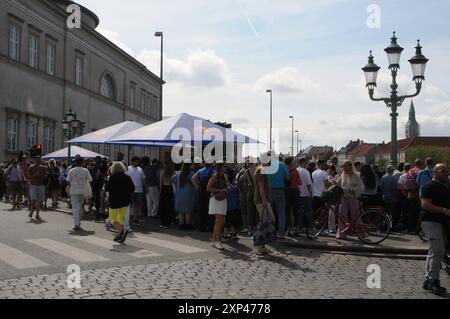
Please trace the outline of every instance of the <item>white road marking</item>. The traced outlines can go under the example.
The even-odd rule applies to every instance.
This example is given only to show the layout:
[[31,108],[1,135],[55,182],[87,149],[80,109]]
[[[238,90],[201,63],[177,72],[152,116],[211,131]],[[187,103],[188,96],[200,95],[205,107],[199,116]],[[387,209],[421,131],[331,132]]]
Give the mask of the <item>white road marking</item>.
[[32,240],[25,240],[30,243],[40,247],[51,251],[74,260],[81,263],[85,263],[105,261],[109,260],[109,259],[75,247],[68,245],[62,243],[54,240],[48,239],[30,239]]
[[125,245],[121,245],[112,241],[113,240],[107,240],[99,237],[93,236],[87,236],[85,237],[74,237],[74,239],[100,247],[113,251],[122,252],[127,253],[127,254],[136,258],[142,258],[162,256],[161,254],[143,249],[139,248],[135,248],[130,246]]
[[35,268],[49,266],[49,265],[42,261],[34,257],[14,248],[8,246],[0,243],[0,260],[19,270],[24,269]]
[[181,244],[170,241],[160,239],[152,237],[145,236],[140,234],[134,234],[135,236],[134,237],[130,237],[131,240],[135,240],[144,243],[165,248],[176,251],[189,254],[190,253],[207,252],[207,250],[202,249],[195,247]]

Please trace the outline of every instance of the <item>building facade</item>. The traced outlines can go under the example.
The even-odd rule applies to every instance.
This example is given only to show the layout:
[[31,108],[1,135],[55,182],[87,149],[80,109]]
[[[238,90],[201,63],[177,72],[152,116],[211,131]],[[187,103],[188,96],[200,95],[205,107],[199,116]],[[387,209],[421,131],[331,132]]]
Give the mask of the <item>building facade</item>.
[[[432,147],[441,149],[446,152],[450,155],[450,137],[414,137],[406,139],[400,140],[398,142],[398,155],[397,153],[399,163],[405,163],[410,150],[420,147]],[[378,162],[382,161],[391,162],[391,156],[390,152],[391,148],[391,143],[380,145],[375,154],[375,161]]]
[[[89,133],[128,120],[139,122],[145,125],[162,120],[162,109],[160,101],[163,82],[147,68],[96,31],[100,18],[82,6],[81,29],[68,29],[67,24],[68,14],[65,8],[74,2],[65,0],[1,0],[0,8],[0,127],[0,161],[17,157],[20,151],[26,152],[33,144],[42,144],[44,153],[49,153],[63,147],[67,137],[63,136],[62,123],[65,114],[71,109],[77,115],[78,119],[87,124],[83,133]],[[113,159],[118,152],[124,152],[123,147],[111,146],[96,146],[90,148]]]

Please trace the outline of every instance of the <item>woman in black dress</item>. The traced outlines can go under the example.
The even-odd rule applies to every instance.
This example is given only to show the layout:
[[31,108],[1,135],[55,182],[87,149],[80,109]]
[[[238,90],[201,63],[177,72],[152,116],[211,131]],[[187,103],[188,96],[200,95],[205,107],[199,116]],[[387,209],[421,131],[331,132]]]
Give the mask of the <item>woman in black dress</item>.
[[55,160],[50,160],[49,162],[49,166],[47,172],[48,173],[47,178],[48,182],[47,186],[48,188],[48,192],[52,200],[52,208],[56,208],[58,205],[58,201],[60,189],[59,177],[60,175],[59,169],[56,165],[56,164]]

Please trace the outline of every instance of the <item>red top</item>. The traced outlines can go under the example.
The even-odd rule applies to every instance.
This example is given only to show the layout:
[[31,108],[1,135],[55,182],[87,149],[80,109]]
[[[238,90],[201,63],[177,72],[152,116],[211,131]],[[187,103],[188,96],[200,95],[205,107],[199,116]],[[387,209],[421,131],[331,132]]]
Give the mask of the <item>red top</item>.
[[33,165],[29,167],[28,172],[29,179],[30,185],[38,186],[42,186],[44,185],[44,181],[47,174],[47,170],[44,166],[38,165],[40,166]]
[[302,184],[301,178],[299,172],[294,168],[289,168],[289,172],[291,180],[290,179],[290,184],[289,188],[294,189],[298,189]]

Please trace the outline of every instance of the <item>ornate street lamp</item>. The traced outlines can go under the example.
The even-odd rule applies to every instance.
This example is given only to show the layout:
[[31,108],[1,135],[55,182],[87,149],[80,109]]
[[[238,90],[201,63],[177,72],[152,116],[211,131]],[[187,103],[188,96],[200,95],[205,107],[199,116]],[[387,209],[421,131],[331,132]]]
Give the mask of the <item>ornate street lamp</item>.
[[[69,140],[82,134],[84,128],[86,124],[86,123],[81,121],[77,119],[77,115],[70,109],[65,115],[62,124],[63,133],[67,140]],[[68,147],[68,159],[70,163],[71,157],[71,144],[69,144]]]
[[272,138],[272,134],[273,128],[272,130],[273,124],[273,92],[271,89],[267,89],[266,92],[270,94],[270,144],[270,150],[272,151],[274,147],[274,144]]
[[389,63],[389,68],[391,71],[392,80],[391,89],[392,89],[390,97],[386,98],[374,98],[374,90],[377,85],[377,78],[380,68],[374,62],[374,58],[371,50],[370,53],[368,64],[362,69],[365,75],[370,98],[371,100],[384,102],[388,108],[392,111],[390,115],[392,120],[391,129],[391,161],[394,166],[397,166],[398,162],[398,156],[397,147],[398,143],[397,138],[397,119],[399,114],[397,112],[398,108],[402,105],[405,99],[415,97],[420,94],[422,87],[422,83],[425,79],[424,75],[425,73],[426,65],[429,60],[423,56],[419,40],[416,49],[416,55],[408,61],[412,64],[413,80],[416,85],[416,93],[409,95],[398,96],[397,72],[400,67],[400,61],[401,55],[404,49],[397,44],[397,38],[395,32],[394,33],[390,45],[384,50],[387,54]]

